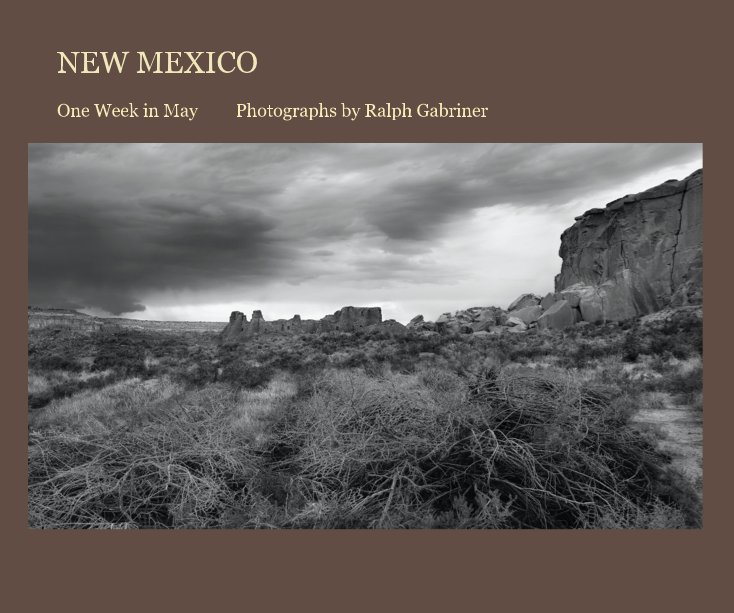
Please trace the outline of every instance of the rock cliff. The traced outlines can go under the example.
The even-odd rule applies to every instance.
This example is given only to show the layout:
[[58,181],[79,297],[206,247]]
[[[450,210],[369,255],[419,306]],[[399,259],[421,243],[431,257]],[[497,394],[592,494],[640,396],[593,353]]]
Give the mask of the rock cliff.
[[657,311],[665,307],[701,304],[703,289],[703,236],[702,211],[703,171],[698,170],[682,181],[672,180],[640,193],[623,197],[610,203],[604,208],[591,209],[576,219],[576,223],[562,234],[559,254],[563,261],[561,271],[555,281],[556,298],[567,300],[573,308],[578,308],[584,321],[617,321]]

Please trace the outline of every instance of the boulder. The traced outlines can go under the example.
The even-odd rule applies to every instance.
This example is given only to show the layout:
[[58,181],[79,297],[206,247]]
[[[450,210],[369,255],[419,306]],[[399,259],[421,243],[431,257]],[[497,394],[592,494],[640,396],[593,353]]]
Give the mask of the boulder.
[[401,338],[406,336],[408,329],[401,323],[395,320],[391,319],[383,322],[377,326],[382,331],[386,332],[394,337]]
[[436,320],[435,324],[443,324],[447,323],[453,319],[453,318],[451,313],[444,313]]
[[543,308],[539,305],[523,307],[522,309],[518,309],[512,312],[512,318],[520,319],[525,325],[529,325],[537,321],[537,320],[543,312]]
[[407,325],[408,328],[412,328],[421,329],[424,323],[425,323],[423,315],[419,314],[410,320],[410,321]]
[[407,324],[406,328],[411,331],[415,332],[424,331],[436,331],[436,324],[433,322],[429,322],[425,321],[423,315],[417,315]]
[[509,316],[505,324],[508,328],[519,327],[523,330],[527,328],[527,324],[521,319],[517,317]]
[[454,333],[471,334],[476,331],[486,330],[496,325],[496,320],[494,307],[482,308],[484,307],[473,307],[470,309],[457,311],[454,313],[444,313],[436,320],[435,324],[436,330],[442,333]]
[[528,293],[522,295],[512,302],[508,307],[507,311],[510,312],[523,308],[530,306],[535,306],[540,304],[541,299],[538,295]]
[[561,330],[573,325],[582,319],[578,309],[573,308],[567,300],[560,300],[554,304],[539,317],[536,323],[539,329],[544,329]]
[[484,321],[493,322],[494,325],[501,325],[502,318],[506,316],[505,311],[498,307],[484,307],[480,309],[477,317],[477,321],[483,322]]
[[475,333],[487,331],[495,327],[495,323],[494,320],[480,320],[472,323],[471,326]]
[[549,293],[541,299],[540,305],[544,311],[546,310],[556,302],[562,298],[556,293]]
[[[580,292],[564,290],[560,294],[560,299],[568,302],[570,306],[574,308],[578,308],[580,301]],[[589,288],[591,286],[584,286],[578,283],[577,286],[585,288]]]

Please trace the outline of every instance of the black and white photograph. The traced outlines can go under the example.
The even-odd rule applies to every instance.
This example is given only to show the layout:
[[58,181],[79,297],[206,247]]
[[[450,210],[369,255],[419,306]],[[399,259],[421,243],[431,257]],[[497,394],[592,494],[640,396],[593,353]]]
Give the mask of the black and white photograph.
[[35,529],[693,529],[703,526],[703,146],[698,143],[35,143],[28,145],[28,527]]

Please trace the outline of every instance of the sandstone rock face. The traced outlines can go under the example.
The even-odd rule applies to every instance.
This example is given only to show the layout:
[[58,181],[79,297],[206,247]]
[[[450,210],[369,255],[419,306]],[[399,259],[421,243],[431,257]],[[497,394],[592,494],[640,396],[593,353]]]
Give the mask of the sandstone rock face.
[[555,290],[572,307],[578,307],[585,321],[617,321],[657,311],[669,305],[701,304],[703,287],[702,170],[698,170],[682,181],[669,181],[639,194],[626,196],[609,204],[603,209],[591,209],[577,219],[576,223],[562,234],[560,252],[563,262],[560,274],[556,277]]
[[524,294],[519,297],[508,306],[507,311],[510,312],[527,307],[539,305],[541,301],[541,297],[534,294],[528,294]]
[[382,322],[381,308],[377,307],[356,307],[348,306],[339,310],[334,313],[335,326],[338,331],[347,332],[351,332],[362,329]]
[[536,326],[540,329],[544,329],[561,330],[573,325],[582,319],[579,311],[571,306],[569,302],[565,300],[561,300],[555,303],[538,318]]

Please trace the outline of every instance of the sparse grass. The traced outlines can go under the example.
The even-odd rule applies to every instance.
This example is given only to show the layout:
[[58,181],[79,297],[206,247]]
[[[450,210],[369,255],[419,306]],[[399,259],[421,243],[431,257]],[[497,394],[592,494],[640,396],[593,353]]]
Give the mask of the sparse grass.
[[101,389],[85,390],[70,397],[59,398],[52,401],[46,406],[29,416],[29,427],[33,430],[40,431],[48,429],[73,432],[77,434],[105,434],[118,427],[135,427],[147,420],[156,404],[165,401],[181,391],[179,387],[168,379],[154,379],[145,381],[135,378],[131,378],[111,384]]

